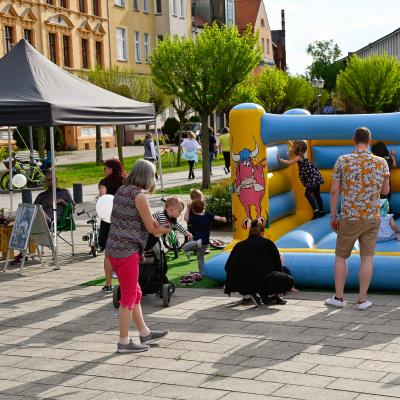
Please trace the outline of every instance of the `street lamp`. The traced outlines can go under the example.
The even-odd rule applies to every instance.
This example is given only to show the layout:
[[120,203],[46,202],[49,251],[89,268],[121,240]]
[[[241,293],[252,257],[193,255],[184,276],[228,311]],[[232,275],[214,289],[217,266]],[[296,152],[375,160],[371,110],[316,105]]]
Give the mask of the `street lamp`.
[[313,88],[318,90],[317,97],[317,113],[320,114],[320,99],[323,87],[325,82],[324,81],[321,77],[318,79],[314,77],[311,81],[311,84]]

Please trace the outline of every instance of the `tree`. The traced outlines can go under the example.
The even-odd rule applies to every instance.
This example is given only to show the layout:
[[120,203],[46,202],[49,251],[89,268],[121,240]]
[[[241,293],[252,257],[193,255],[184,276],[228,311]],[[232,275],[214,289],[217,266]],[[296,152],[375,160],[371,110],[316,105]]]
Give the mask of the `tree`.
[[243,103],[258,103],[257,90],[256,82],[254,76],[249,75],[244,81],[236,86],[233,90],[230,96],[223,100],[219,107],[221,111],[225,113],[227,120],[229,124],[229,113],[232,108],[237,105]]
[[397,111],[400,106],[400,64],[396,58],[385,55],[381,56],[375,55],[376,56],[361,59],[357,55],[353,55],[348,62],[345,70],[340,73],[338,77],[336,90],[339,96],[354,107],[358,107],[365,113]]
[[261,60],[261,52],[257,45],[258,38],[250,28],[241,36],[236,26],[220,27],[215,23],[211,26],[206,26],[202,32],[193,39],[184,39],[177,37],[168,37],[158,45],[151,56],[151,69],[156,83],[166,94],[177,97],[200,115],[202,126],[203,180],[203,188],[210,187],[209,142],[208,129],[208,116],[219,106],[223,99],[229,96],[235,87],[247,77],[250,72]]
[[295,108],[302,108],[309,109],[315,100],[315,94],[314,90],[310,84],[305,78],[301,77],[297,77],[289,76],[287,84],[285,90],[285,95],[282,101],[281,106],[281,112],[287,111],[287,110]]
[[342,70],[344,66],[343,62],[338,60],[341,55],[341,51],[338,45],[333,42],[333,40],[324,40],[322,41],[316,41],[308,45],[306,52],[313,58],[313,62],[307,69],[307,75],[310,80],[314,77],[318,78],[320,77],[324,79],[325,83],[325,88],[329,91],[333,90],[336,85],[336,80],[338,73]]
[[260,105],[262,105],[267,112],[277,113],[281,111],[283,101],[286,95],[286,90],[289,79],[288,75],[283,71],[276,68],[268,68],[256,77],[257,95]]
[[[126,69],[126,70],[121,69],[117,66],[107,70],[99,66],[94,69],[80,76],[92,83],[105,89],[125,97],[140,101],[144,101],[143,85],[140,78],[130,70]],[[99,163],[103,159],[101,143],[101,130],[100,127],[96,129],[96,162]],[[122,126],[117,126],[116,138],[117,142],[118,156],[122,164],[124,163],[122,148],[122,132],[123,134]]]

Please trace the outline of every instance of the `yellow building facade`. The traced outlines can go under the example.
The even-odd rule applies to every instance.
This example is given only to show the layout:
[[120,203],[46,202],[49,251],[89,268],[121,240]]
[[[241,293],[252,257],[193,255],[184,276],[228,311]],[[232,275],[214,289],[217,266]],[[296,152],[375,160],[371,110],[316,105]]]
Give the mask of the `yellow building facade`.
[[26,1],[0,0],[0,56],[6,54],[20,39],[25,38],[39,51],[56,64],[72,72],[74,71],[90,69],[97,65],[109,65],[109,54],[107,4],[107,0],[36,0]]

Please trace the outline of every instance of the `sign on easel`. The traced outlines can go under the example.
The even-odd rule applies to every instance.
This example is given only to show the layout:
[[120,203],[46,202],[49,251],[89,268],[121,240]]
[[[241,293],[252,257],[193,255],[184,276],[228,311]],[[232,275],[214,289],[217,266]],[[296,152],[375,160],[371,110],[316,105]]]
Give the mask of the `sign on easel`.
[[[9,243],[6,263],[4,268],[4,272],[7,270],[9,259],[10,250],[19,250],[23,256],[20,269],[20,274],[22,272],[26,256],[28,253],[29,243],[32,238],[36,246],[45,246],[49,248],[54,252],[54,245],[45,215],[41,206],[42,205],[20,204],[18,207]],[[41,253],[38,248],[38,254],[41,262],[42,262]]]

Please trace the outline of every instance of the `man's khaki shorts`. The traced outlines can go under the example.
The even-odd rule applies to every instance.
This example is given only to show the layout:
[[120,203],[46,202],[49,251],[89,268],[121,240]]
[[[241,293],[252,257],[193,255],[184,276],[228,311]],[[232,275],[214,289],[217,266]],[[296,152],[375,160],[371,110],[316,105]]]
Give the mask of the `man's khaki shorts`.
[[352,251],[355,243],[358,239],[360,247],[360,256],[373,256],[375,253],[375,247],[380,225],[380,220],[350,220],[342,217],[339,222],[336,246],[336,256],[346,259],[350,257]]

